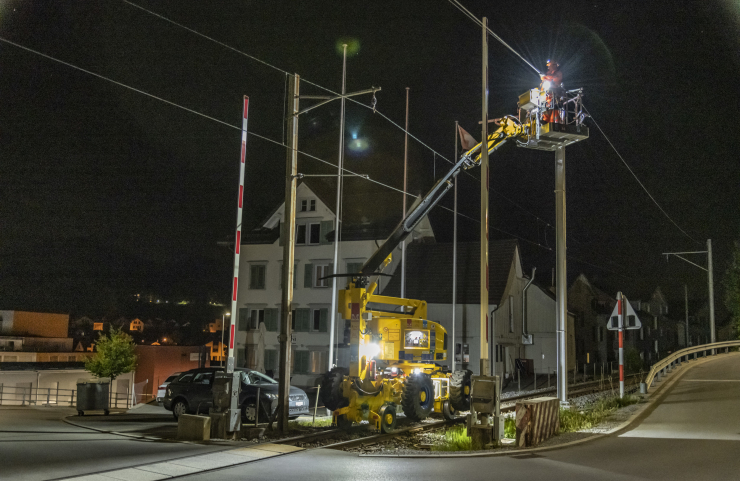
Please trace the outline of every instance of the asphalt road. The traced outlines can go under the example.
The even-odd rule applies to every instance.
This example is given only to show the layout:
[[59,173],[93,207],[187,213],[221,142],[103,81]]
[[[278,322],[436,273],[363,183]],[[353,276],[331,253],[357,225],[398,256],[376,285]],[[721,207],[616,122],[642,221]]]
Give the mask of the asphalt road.
[[[223,450],[225,446],[208,446],[175,442],[142,440],[109,434],[105,434],[67,424],[62,421],[63,416],[76,414],[76,410],[56,407],[4,407],[0,408],[0,480],[46,480],[79,475],[134,465],[149,463],[213,451]],[[101,416],[84,416],[92,424],[97,422],[102,427],[111,421]]]
[[480,458],[450,459],[410,459],[365,457],[329,450],[312,450],[183,478],[189,480],[246,480],[291,479],[328,481],[353,479],[378,481],[391,480],[480,480],[503,479],[507,481],[520,480],[631,480],[658,479],[675,480],[740,479],[740,355],[731,353],[692,368],[676,383],[668,389],[629,431],[608,436],[596,441],[535,454]]
[[[329,481],[338,480],[483,480],[625,480],[650,479],[691,480],[740,478],[740,360],[740,354],[729,354],[693,367],[668,389],[625,431],[594,441],[550,451],[495,457],[460,458],[376,458],[323,449],[305,451],[266,459],[180,478],[190,480],[273,480],[292,479]],[[230,448],[223,445],[205,445],[141,439],[101,433],[63,423],[61,418],[76,411],[64,408],[0,408],[0,480],[48,480],[184,458]],[[73,419],[95,428],[114,429],[118,432],[171,429],[173,424],[166,416],[151,412],[118,418],[95,416]],[[102,474],[99,479],[111,479]]]

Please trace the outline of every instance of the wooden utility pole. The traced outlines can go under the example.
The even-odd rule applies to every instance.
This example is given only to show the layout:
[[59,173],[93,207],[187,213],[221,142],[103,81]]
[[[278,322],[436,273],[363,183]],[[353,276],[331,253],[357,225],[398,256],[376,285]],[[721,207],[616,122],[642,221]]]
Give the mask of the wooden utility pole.
[[296,188],[297,182],[297,158],[299,91],[300,78],[297,74],[290,77],[288,89],[293,101],[288,103],[288,134],[287,141],[285,199],[283,225],[284,246],[283,253],[283,275],[281,319],[279,339],[280,347],[279,371],[278,428],[282,433],[286,433],[288,429],[290,377],[291,351],[291,334],[292,314],[294,265]]

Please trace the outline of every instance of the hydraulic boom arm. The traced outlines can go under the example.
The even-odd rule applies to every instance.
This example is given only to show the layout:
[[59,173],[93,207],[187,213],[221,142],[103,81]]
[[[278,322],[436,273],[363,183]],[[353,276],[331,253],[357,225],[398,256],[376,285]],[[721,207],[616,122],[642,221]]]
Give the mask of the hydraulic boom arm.
[[[400,243],[404,241],[417,225],[444,196],[453,185],[452,181],[461,171],[480,165],[482,143],[478,143],[475,147],[464,153],[445,176],[438,180],[417,206],[403,219],[388,238],[364,264],[361,269],[360,274],[355,282],[366,285],[368,278],[376,274],[376,270],[381,266],[385,260]],[[489,154],[497,149],[508,140],[514,137],[524,136],[524,129],[520,123],[512,117],[505,117],[498,120],[499,128],[488,135],[487,146]]]

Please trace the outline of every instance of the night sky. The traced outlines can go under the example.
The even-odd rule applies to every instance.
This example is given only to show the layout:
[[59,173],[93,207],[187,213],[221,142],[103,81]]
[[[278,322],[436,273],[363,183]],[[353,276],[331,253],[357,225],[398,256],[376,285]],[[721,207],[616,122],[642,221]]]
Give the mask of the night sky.
[[[92,315],[108,312],[136,293],[154,293],[170,300],[227,301],[230,294],[232,252],[216,243],[232,238],[235,227],[242,96],[250,96],[249,131],[281,143],[287,71],[302,76],[301,94],[327,94],[310,82],[337,91],[341,88],[341,42],[350,41],[347,91],[379,86],[377,109],[403,126],[406,87],[410,88],[410,132],[442,156],[452,159],[455,121],[480,139],[480,29],[447,1],[327,1],[135,2],[141,6],[273,65],[276,69],[217,44],[122,1],[56,2],[0,0],[0,37],[225,122],[232,128],[0,41],[0,308],[56,311]],[[697,306],[706,299],[706,273],[675,258],[666,263],[662,251],[704,250],[707,237],[714,240],[718,308],[723,298],[721,279],[739,231],[740,165],[737,160],[740,138],[736,127],[740,88],[740,6],[736,1],[664,2],[489,2],[466,0],[462,3],[543,72],[548,57],[560,60],[566,88],[585,87],[585,105],[654,198],[688,235],[684,235],[651,201],[592,123],[591,138],[567,149],[568,280],[583,272],[606,290],[643,298],[659,285],[672,301],[681,301],[685,282]],[[519,236],[525,270],[537,266],[539,278],[548,284],[554,257],[554,154],[505,146],[491,157],[491,235],[500,238]],[[367,152],[347,151],[346,167],[394,187],[403,186],[403,132],[364,106],[347,103],[347,139],[367,140]],[[248,139],[245,228],[255,227],[284,196],[285,153],[282,147],[252,135]],[[535,71],[490,38],[490,118],[516,113],[517,95],[540,83]],[[335,102],[301,117],[299,149],[336,163],[340,104]],[[425,192],[447,168],[444,160],[412,139],[410,149],[409,192]],[[479,219],[479,182],[465,174],[460,181],[460,213]],[[438,207],[431,216],[438,241],[452,241],[452,215]],[[299,173],[331,173],[333,168],[299,155]],[[354,178],[344,189],[389,195],[385,188]],[[460,218],[460,240],[477,240],[479,224]],[[367,106],[371,96],[356,97]],[[704,255],[691,258],[704,266]]]

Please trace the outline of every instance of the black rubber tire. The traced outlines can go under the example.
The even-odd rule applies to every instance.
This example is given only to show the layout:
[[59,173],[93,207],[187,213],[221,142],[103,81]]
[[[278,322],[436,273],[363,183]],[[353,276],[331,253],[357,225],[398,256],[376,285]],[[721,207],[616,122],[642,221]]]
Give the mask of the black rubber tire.
[[430,376],[423,373],[416,373],[407,377],[404,386],[404,390],[402,394],[402,406],[405,416],[409,419],[417,422],[427,418],[432,411],[434,406],[434,386]]
[[[173,403],[172,408],[173,417],[178,420],[180,414],[187,414],[188,408],[187,402],[182,399],[178,399]],[[182,408],[178,408],[178,405],[182,405]]]
[[[254,416],[250,420],[247,415],[247,408],[256,409],[256,403],[255,399],[249,399],[243,404],[241,408],[242,412],[242,425],[254,425]],[[257,413],[258,419],[258,424],[261,422],[266,422],[265,416],[264,412]],[[263,411],[263,407],[264,406],[260,405],[260,411]]]
[[451,404],[450,400],[446,400],[443,404],[443,412],[442,412],[444,419],[448,420],[452,420],[456,419],[458,411],[454,409],[454,408]]
[[455,371],[450,377],[450,381],[449,385],[451,406],[458,411],[468,411],[470,408],[470,395],[472,371],[468,370],[464,370],[460,371]]
[[348,401],[343,395],[342,386],[346,370],[342,368],[336,367],[324,375],[321,383],[320,394],[320,399],[326,408],[332,411],[348,406]]
[[386,405],[382,407],[379,413],[381,419],[380,423],[381,429],[380,427],[381,433],[388,434],[394,432],[396,427],[396,409],[394,405],[390,404],[386,404]]

